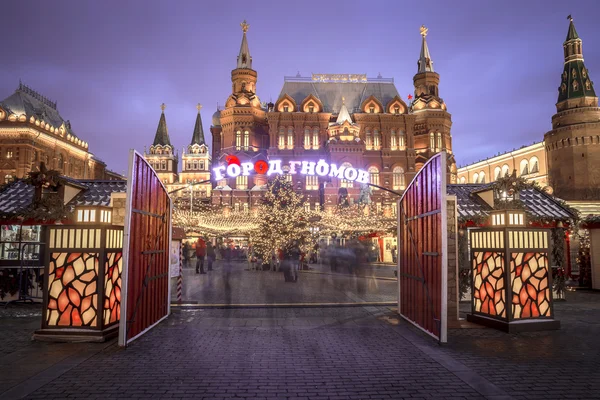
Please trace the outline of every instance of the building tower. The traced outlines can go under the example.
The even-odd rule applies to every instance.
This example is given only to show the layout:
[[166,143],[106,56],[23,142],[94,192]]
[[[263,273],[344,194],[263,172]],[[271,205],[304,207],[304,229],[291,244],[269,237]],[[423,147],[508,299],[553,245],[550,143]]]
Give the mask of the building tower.
[[[206,144],[203,130],[200,110],[202,107],[199,103],[197,107],[198,112],[191,141],[182,155],[182,171],[180,177],[180,183],[186,184],[195,183],[210,179],[210,164],[211,158]],[[191,186],[195,197],[205,198],[211,195],[211,183],[206,184]]]
[[170,142],[167,127],[165,115],[164,111],[166,107],[164,103],[161,106],[161,114],[153,144],[150,146],[149,153],[145,152],[144,156],[157,173],[159,177],[164,184],[172,184],[178,182],[178,158],[176,154],[174,154],[174,149]]
[[[232,91],[226,102],[225,107],[218,115],[213,116],[213,136],[220,144],[219,148],[213,147],[215,155],[212,159],[215,165],[224,165],[227,155],[235,155],[241,162],[250,161],[255,161],[260,158],[266,159],[266,151],[269,142],[269,138],[266,121],[266,111],[262,106],[256,93],[257,73],[252,67],[252,58],[250,54],[247,38],[248,25],[245,21],[240,24],[243,34],[240,50],[237,59],[236,68],[231,71]],[[213,196],[213,202],[232,206],[238,208],[248,209],[250,200],[248,191],[258,183],[262,185],[264,181],[254,182],[255,179],[264,180],[264,176],[239,176],[234,179],[226,179],[220,182],[216,182],[216,196]],[[225,188],[225,193],[220,189]],[[214,124],[220,124],[220,128]]]
[[454,183],[456,179],[456,167],[452,154],[451,117],[442,98],[439,97],[439,88],[440,76],[435,71],[426,39],[429,29],[421,25],[420,32],[422,39],[422,43],[418,65],[418,70],[413,79],[414,85],[414,99],[411,105],[412,112],[416,115],[415,130],[415,144],[416,158],[415,163],[418,171],[431,156],[445,149],[449,156],[448,163],[451,169],[451,179],[448,183]]
[[563,44],[564,52],[564,67],[559,88],[558,100],[556,104],[557,112],[552,118],[552,130],[545,134],[544,139],[547,155],[549,182],[556,196],[566,200],[573,200],[600,199],[600,146],[600,110],[597,97],[588,71],[584,64],[581,39],[578,35],[570,15],[567,38]]

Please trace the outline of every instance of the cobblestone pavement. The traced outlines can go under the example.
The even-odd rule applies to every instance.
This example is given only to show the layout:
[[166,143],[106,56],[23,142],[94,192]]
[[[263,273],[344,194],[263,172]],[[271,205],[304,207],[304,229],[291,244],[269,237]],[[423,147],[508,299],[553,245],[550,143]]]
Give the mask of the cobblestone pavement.
[[514,334],[507,334],[490,329],[473,329],[451,330],[449,344],[441,349],[449,356],[459,361],[517,399],[562,399],[566,398],[581,399],[600,399],[600,292],[566,292],[566,302],[554,302],[555,316],[561,323],[561,329],[556,331]]
[[[229,278],[229,290],[226,289],[227,278],[223,273],[222,260],[215,263],[214,270],[204,275],[195,274],[194,268],[188,267],[183,269],[183,301],[205,304],[240,304],[339,303],[374,302],[396,302],[397,282],[393,279],[393,268],[386,266],[368,266],[353,274],[348,273],[347,268],[340,267],[337,272],[332,273],[329,267],[320,265],[312,266],[310,271],[300,271],[297,283],[284,282],[283,273],[272,271],[250,271],[248,263],[237,262],[233,264]],[[176,291],[172,292],[172,298],[176,299]]]
[[5,343],[8,330],[16,327],[25,335],[27,321],[34,326],[34,317],[22,317],[11,325],[12,318],[0,319],[0,335],[4,352],[0,354],[0,398],[58,399],[69,398],[169,398],[226,399],[383,399],[421,398],[556,399],[563,398],[600,399],[600,293],[567,293],[567,301],[555,304],[556,316],[563,323],[560,331],[508,335],[491,329],[472,329],[450,330],[448,345],[440,346],[407,323],[400,321],[390,307],[370,307],[223,309],[176,310],[167,320],[124,350],[113,344],[58,344],[26,342],[18,338],[13,352]]

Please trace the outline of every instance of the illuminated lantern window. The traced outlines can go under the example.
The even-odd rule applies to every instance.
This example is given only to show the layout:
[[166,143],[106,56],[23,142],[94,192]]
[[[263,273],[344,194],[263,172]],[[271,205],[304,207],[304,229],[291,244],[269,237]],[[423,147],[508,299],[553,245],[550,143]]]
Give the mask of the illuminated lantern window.
[[513,210],[505,210],[501,211],[496,211],[491,213],[491,224],[498,227],[511,226],[525,226],[525,214],[523,211]]
[[525,228],[525,216],[522,210],[498,210],[492,212],[490,216],[492,226],[488,228],[471,230],[469,236],[470,258],[472,262],[471,313],[467,315],[467,320],[508,332],[515,332],[554,329],[560,328],[560,322],[553,319],[552,296],[552,278],[549,259],[549,230]]
[[77,211],[77,222],[95,222],[96,220],[96,210],[85,209],[81,209]]

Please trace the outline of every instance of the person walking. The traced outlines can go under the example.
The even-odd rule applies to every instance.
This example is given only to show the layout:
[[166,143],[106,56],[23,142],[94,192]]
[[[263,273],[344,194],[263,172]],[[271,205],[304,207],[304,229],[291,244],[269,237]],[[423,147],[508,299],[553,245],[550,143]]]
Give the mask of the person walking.
[[207,244],[206,249],[206,254],[208,266],[208,271],[212,271],[213,270],[212,266],[216,256],[215,249],[210,240]]
[[202,237],[199,237],[196,243],[196,254],[197,258],[196,267],[196,273],[205,274],[204,267],[204,259],[206,255],[206,243],[203,239]]

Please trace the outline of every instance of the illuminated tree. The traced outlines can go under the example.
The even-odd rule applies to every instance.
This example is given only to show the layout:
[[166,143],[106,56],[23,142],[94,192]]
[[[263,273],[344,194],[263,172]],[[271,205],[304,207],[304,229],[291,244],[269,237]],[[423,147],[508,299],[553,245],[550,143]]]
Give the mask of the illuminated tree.
[[264,260],[270,260],[272,253],[280,249],[285,252],[294,246],[294,242],[303,247],[311,243],[311,233],[309,229],[309,221],[311,214],[306,205],[304,198],[293,190],[292,183],[288,182],[283,176],[277,176],[268,186],[268,190],[258,211],[258,228],[250,233],[250,240],[254,251]]

